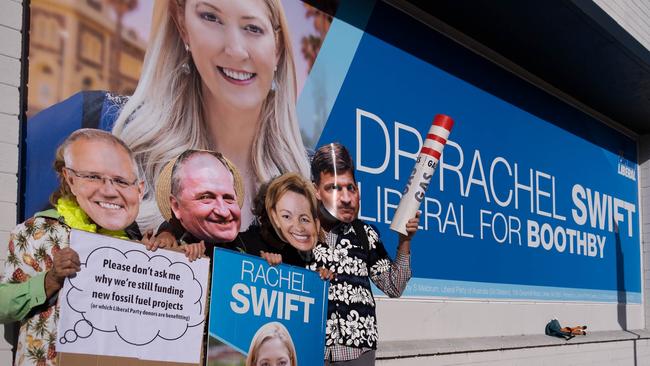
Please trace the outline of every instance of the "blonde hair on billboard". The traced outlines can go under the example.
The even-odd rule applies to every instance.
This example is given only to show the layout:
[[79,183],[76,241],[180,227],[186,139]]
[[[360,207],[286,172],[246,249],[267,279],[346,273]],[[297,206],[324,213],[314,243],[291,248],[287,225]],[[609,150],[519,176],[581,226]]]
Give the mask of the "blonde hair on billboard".
[[[189,149],[214,149],[219,147],[212,146],[204,116],[201,78],[194,65],[190,65],[190,74],[184,74],[180,66],[187,61],[187,54],[174,17],[185,7],[185,0],[158,1],[155,6],[151,40],[145,56],[141,77],[134,93],[123,108],[113,128],[113,133],[122,139],[132,150],[145,178],[145,195],[137,221],[144,230],[157,226],[163,220],[155,201],[154,187],[156,179],[167,162]],[[275,78],[277,86],[275,91],[270,91],[262,106],[256,137],[251,146],[251,162],[258,182],[263,182],[284,172],[295,171],[309,178],[308,158],[300,134],[295,108],[296,98],[296,82],[295,69],[288,27],[280,0],[263,0],[269,9],[270,20],[275,32],[279,58]]]
[[278,322],[270,322],[260,327],[252,339],[245,365],[248,366],[255,366],[259,358],[259,351],[263,344],[268,341],[275,338],[280,340],[286,348],[291,366],[297,366],[297,357],[295,347],[288,331],[284,325]]

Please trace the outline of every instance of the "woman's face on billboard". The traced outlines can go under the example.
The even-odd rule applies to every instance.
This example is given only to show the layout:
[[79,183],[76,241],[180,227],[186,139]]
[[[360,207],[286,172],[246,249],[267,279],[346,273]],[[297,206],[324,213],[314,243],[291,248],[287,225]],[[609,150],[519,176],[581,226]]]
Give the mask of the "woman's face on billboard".
[[207,102],[218,103],[219,108],[250,110],[260,108],[270,90],[278,58],[276,43],[276,35],[271,22],[268,8],[263,0],[187,0],[184,12],[184,39],[190,49],[192,59],[201,77]]

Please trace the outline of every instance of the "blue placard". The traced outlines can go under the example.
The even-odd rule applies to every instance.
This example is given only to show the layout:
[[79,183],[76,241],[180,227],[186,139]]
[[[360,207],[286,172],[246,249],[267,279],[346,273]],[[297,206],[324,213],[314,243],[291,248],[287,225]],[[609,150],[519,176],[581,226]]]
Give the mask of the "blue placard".
[[324,357],[325,321],[327,310],[327,293],[330,282],[321,280],[317,273],[306,269],[288,265],[269,266],[264,259],[223,249],[215,248],[213,259],[212,284],[210,298],[209,327],[210,343],[208,353],[208,363],[213,354],[224,354],[225,359],[232,359],[232,355],[220,348],[230,347],[243,355],[247,355],[252,341],[257,331],[266,324],[280,322],[288,331],[295,348],[299,365],[311,365],[322,364]]

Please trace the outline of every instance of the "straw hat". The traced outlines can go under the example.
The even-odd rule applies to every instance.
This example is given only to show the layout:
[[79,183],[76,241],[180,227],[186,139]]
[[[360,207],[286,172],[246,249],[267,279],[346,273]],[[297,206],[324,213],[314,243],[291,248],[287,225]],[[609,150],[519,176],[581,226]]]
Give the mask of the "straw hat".
[[[169,222],[172,217],[172,213],[170,201],[171,191],[171,181],[173,169],[180,155],[179,155],[165,165],[157,179],[155,192],[156,196],[156,202],[163,217]],[[240,208],[243,206],[244,198],[244,186],[243,181],[236,167],[233,163],[220,153],[208,150],[189,150],[183,153],[184,154],[190,152],[206,152],[216,157],[226,166],[233,176],[234,184],[234,188],[237,198],[237,202]]]

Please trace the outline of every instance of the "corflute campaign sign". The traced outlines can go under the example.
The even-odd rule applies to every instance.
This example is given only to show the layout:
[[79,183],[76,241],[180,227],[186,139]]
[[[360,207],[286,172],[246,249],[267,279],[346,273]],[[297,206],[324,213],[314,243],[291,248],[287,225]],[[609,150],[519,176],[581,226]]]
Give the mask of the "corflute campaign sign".
[[286,353],[286,359],[297,358],[298,365],[311,365],[322,364],[324,357],[325,323],[329,282],[321,280],[316,272],[294,266],[284,265],[270,266],[264,259],[215,247],[213,259],[212,286],[210,297],[208,364],[216,364],[220,361],[249,358],[254,359],[264,358],[264,344],[276,338],[280,342],[274,348]]

